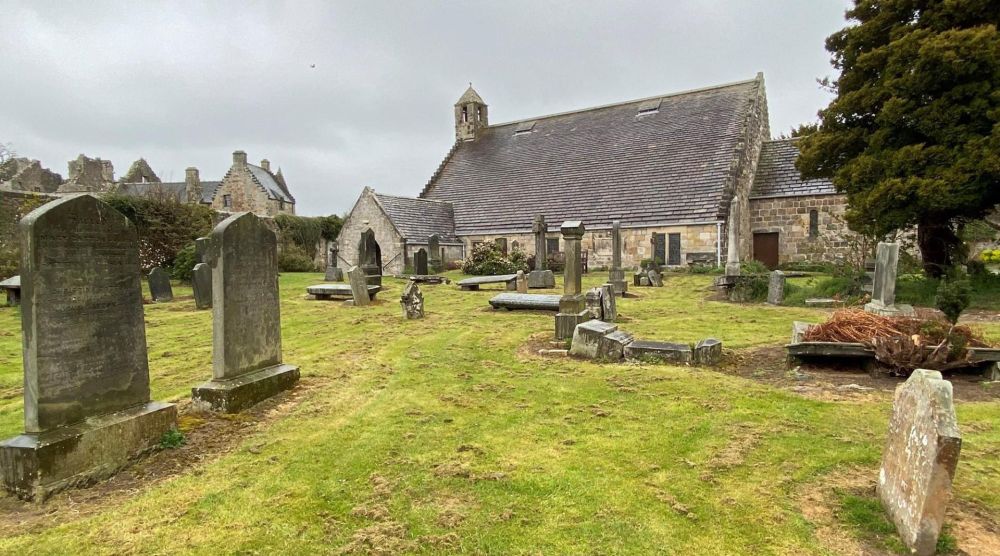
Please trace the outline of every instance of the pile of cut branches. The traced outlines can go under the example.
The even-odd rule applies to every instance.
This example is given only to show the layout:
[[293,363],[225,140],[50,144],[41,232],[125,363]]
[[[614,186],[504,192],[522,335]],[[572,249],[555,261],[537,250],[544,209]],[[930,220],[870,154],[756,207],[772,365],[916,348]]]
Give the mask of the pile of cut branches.
[[947,321],[906,317],[886,317],[873,314],[857,309],[846,309],[835,312],[827,322],[810,327],[803,337],[804,341],[861,343],[873,349],[877,360],[904,374],[918,368],[938,370],[947,370],[973,365],[968,359],[967,348],[988,346],[975,331],[964,325],[951,326]]

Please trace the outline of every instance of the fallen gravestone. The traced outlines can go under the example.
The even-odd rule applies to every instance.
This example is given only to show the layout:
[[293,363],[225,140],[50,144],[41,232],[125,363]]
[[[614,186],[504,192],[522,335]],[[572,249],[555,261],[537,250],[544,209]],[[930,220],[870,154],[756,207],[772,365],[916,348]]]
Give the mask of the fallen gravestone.
[[437,275],[411,275],[406,277],[409,281],[433,285],[445,283],[450,283],[450,279]]
[[151,297],[154,302],[169,302],[173,300],[172,287],[171,287],[169,274],[163,269],[159,267],[154,267],[148,275],[148,281]]
[[722,357],[722,342],[713,338],[708,338],[700,341],[696,344],[693,354],[693,363],[697,365],[710,366],[717,366],[721,363]]
[[767,303],[774,305],[781,305],[784,300],[784,295],[786,280],[785,274],[780,270],[775,270],[770,273],[768,286]]
[[404,319],[420,319],[424,317],[424,305],[423,296],[415,282],[409,281],[405,286],[400,301],[403,312]]
[[279,293],[278,288],[277,243],[275,234],[254,213],[239,213],[226,218],[212,231],[207,257],[212,268],[213,291],[213,380],[192,389],[195,405],[226,413],[236,413],[293,386],[301,374],[296,366],[282,364]]
[[591,359],[597,358],[599,345],[603,337],[607,334],[617,330],[617,325],[601,321],[596,319],[592,319],[577,325],[574,330],[569,355]]
[[516,288],[518,293],[526,294],[528,289],[527,279],[523,271],[518,269],[515,280]]
[[565,248],[564,289],[564,293],[560,300],[560,309],[555,318],[555,338],[559,340],[571,338],[577,325],[590,319],[590,313],[586,307],[585,299],[582,293],[582,249],[581,240],[586,228],[581,221],[566,221],[560,228]]
[[24,434],[0,443],[0,473],[4,487],[21,498],[42,500],[57,490],[110,477],[130,460],[156,448],[164,434],[177,426],[175,405],[150,401],[149,375],[144,321],[138,239],[134,226],[121,213],[91,195],[75,195],[50,202],[25,216],[19,226],[23,258],[21,278],[23,293],[21,314],[24,356]]
[[[331,300],[344,301],[353,299],[353,290],[350,284],[319,284],[306,287],[307,293],[317,300]],[[381,286],[373,285],[366,285],[369,299],[374,299],[377,293],[381,291]]]
[[21,293],[21,287],[20,276],[14,276],[0,282],[0,289],[5,290],[7,299],[7,306],[16,306],[20,305]]
[[635,340],[625,347],[624,354],[627,359],[642,361],[686,364],[692,362],[692,351],[690,345],[646,340],[645,340]]
[[355,306],[366,306],[370,304],[371,298],[369,294],[368,283],[364,270],[356,265],[348,270],[347,274],[352,294],[352,301]]
[[561,296],[557,295],[535,294],[526,294],[505,292],[497,295],[490,299],[489,303],[494,309],[521,310],[534,310],[555,311],[559,311],[559,301]]
[[624,357],[624,350],[634,339],[632,335],[624,331],[616,330],[605,335],[599,342],[597,354],[597,359],[612,361],[621,361]]
[[648,285],[654,287],[663,287],[662,277],[661,273],[655,268],[651,268],[647,271]]
[[921,556],[934,554],[943,522],[962,443],[953,403],[951,383],[942,379],[941,372],[919,369],[913,372],[904,384],[897,387],[877,484],[877,492],[885,509],[898,531],[903,542],[913,553]]
[[883,316],[915,316],[915,311],[911,305],[895,305],[895,294],[899,248],[899,243],[891,243],[881,242],[877,245],[876,256],[876,265],[873,282],[872,301],[864,306],[865,311]]
[[464,279],[457,282],[457,284],[463,291],[478,291],[481,285],[490,284],[505,284],[506,291],[516,291],[516,274],[507,274],[505,275],[480,276]]
[[192,277],[192,283],[196,309],[208,309],[212,307],[212,273],[210,265],[206,263],[199,263],[194,266]]

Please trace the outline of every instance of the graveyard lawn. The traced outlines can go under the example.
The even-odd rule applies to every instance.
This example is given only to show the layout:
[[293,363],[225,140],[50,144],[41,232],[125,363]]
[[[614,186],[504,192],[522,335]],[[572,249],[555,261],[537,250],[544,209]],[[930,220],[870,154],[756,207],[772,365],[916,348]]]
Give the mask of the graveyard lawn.
[[[426,318],[405,321],[398,301],[404,282],[391,279],[371,307],[351,307],[339,302],[306,300],[304,287],[322,281],[322,274],[285,274],[280,279],[284,361],[302,368],[300,385],[244,416],[222,418],[193,415],[186,401],[192,387],[211,377],[211,311],[196,311],[190,288],[174,285],[174,302],[145,305],[153,399],[180,401],[188,445],[156,454],[132,467],[127,488],[112,481],[89,490],[61,493],[40,508],[0,496],[0,553],[325,553],[778,554],[894,553],[900,546],[875,511],[870,520],[856,510],[871,507],[892,394],[884,389],[825,398],[803,395],[793,387],[753,379],[755,372],[727,373],[698,368],[592,362],[535,355],[539,346],[549,347],[555,324],[552,312],[493,311],[487,302],[498,290],[462,291],[455,285],[423,285]],[[824,310],[734,304],[709,300],[711,276],[670,275],[663,288],[629,288],[637,296],[618,301],[619,327],[643,338],[689,343],[711,336],[723,340],[727,360],[778,365],[752,355],[787,343],[792,320],[819,321]],[[1000,514],[1000,404],[995,396],[955,404],[964,441],[944,540],[972,554],[1000,545],[994,516]],[[21,433],[21,342],[17,309],[0,308],[0,436]],[[604,282],[607,273],[593,272],[583,278],[585,289]],[[1000,324],[983,324],[987,337],[1000,341]],[[776,367],[760,371],[794,375]]]

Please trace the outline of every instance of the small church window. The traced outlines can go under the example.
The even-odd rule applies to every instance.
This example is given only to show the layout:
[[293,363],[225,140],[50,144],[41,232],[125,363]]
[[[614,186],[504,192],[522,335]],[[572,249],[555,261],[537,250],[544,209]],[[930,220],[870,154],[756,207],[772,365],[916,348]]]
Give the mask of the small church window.
[[559,238],[546,238],[546,251],[549,253],[559,253]]
[[815,209],[811,209],[809,212],[809,236],[812,240],[819,236],[819,232],[818,211]]

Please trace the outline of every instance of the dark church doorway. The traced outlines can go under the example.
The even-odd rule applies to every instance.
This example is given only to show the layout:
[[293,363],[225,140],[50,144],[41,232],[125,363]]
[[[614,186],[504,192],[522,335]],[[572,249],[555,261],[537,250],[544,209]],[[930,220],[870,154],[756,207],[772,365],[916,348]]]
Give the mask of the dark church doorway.
[[373,230],[369,229],[361,234],[358,252],[358,265],[365,273],[367,277],[367,281],[369,285],[381,285],[382,265],[380,246],[375,239]]
[[777,269],[779,262],[779,232],[771,232],[767,233],[753,233],[753,258],[762,263],[770,269]]

